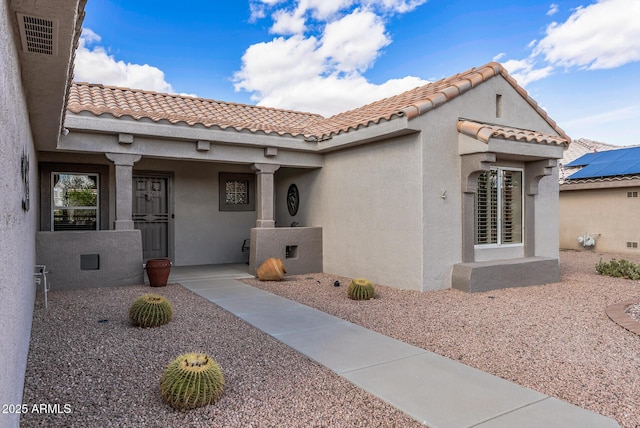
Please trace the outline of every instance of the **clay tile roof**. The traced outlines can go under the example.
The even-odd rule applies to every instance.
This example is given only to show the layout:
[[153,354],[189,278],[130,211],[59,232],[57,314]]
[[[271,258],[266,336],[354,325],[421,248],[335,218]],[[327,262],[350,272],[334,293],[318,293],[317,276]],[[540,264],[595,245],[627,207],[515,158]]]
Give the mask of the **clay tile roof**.
[[145,118],[155,121],[167,120],[172,123],[184,122],[189,125],[199,125],[224,129],[247,130],[251,132],[276,133],[280,135],[302,136],[310,140],[320,141],[336,135],[402,117],[410,120],[439,106],[495,76],[502,75],[562,137],[568,139],[566,135],[528,95],[499,63],[492,62],[481,67],[475,68],[370,104],[326,118],[317,114],[223,102],[198,98],[84,83],[74,83],[69,97],[68,110],[74,113],[89,112],[95,115],[109,114],[115,117],[128,116],[137,120]]
[[324,118],[320,115],[286,110],[223,102],[193,97],[85,83],[74,83],[70,92],[67,108],[72,113],[89,112],[97,116],[108,114],[118,118],[125,116],[138,120],[145,118],[156,122],[164,120],[174,123],[184,122],[188,125],[199,125],[223,129],[232,128],[239,131],[246,130],[253,132],[276,133],[282,135],[304,135],[304,129],[314,122]]
[[463,119],[458,121],[457,130],[466,135],[484,142],[488,143],[490,138],[495,138],[540,144],[557,145],[561,145],[568,146],[570,142],[568,138],[535,131],[502,126],[502,125],[487,124]]

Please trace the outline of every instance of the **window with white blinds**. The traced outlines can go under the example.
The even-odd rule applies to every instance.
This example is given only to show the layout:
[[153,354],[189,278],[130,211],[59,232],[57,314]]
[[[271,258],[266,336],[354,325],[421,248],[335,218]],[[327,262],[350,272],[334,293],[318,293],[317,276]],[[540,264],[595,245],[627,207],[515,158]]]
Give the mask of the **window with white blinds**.
[[481,245],[522,244],[523,230],[523,213],[522,170],[502,168],[495,168],[481,174],[478,179],[478,188],[475,201],[475,245]]

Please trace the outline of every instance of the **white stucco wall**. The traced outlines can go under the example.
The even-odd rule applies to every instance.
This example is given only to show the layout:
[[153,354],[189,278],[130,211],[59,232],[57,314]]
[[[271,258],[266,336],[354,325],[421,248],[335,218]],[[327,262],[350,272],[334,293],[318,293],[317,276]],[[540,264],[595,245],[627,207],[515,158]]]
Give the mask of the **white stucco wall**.
[[347,149],[327,154],[322,168],[310,195],[301,194],[301,198],[309,198],[308,210],[309,226],[321,226],[323,230],[323,252],[325,272],[352,277],[365,277],[376,283],[410,289],[420,289],[422,281],[422,192],[421,147],[419,138],[414,135]]
[[[18,404],[22,402],[22,395],[34,305],[35,288],[33,278],[33,270],[35,262],[35,239],[37,204],[36,183],[37,162],[34,151],[23,87],[21,82],[14,34],[8,20],[7,2],[0,2],[0,89],[0,165],[0,362],[0,404]],[[24,151],[28,154],[30,162],[30,209],[27,213],[22,209],[23,187],[21,176],[21,157]],[[0,427],[18,426],[19,414],[0,414]]]
[[245,211],[235,212],[219,210],[219,172],[232,172],[252,173],[247,165],[220,164],[209,162],[198,162],[158,160],[149,158],[143,158],[134,165],[134,176],[137,171],[152,171],[172,174],[171,188],[173,203],[173,232],[174,242],[172,258],[175,266],[246,262],[247,254],[241,251],[242,241],[250,237],[250,230],[256,224],[256,211]]

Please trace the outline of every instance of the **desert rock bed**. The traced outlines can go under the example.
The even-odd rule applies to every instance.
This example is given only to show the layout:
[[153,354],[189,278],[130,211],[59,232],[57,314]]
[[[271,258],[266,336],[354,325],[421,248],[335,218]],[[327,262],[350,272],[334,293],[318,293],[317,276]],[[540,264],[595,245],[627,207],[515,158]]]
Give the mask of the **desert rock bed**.
[[[605,312],[607,305],[628,301],[640,302],[640,281],[597,275],[594,267],[599,260],[624,259],[639,263],[640,256],[587,252],[561,251],[560,258],[563,281],[559,283],[470,294],[451,289],[427,292],[405,291],[378,285],[376,289],[376,299],[368,301],[351,301],[345,297],[349,279],[322,274],[285,277],[283,282],[262,282],[250,279],[245,282],[403,341],[453,359],[549,395],[613,418],[626,428],[638,428],[640,422],[640,336],[628,331],[609,319]],[[340,281],[341,287],[333,287],[336,280]]]
[[[110,427],[212,427],[419,427],[420,423],[204,299],[173,283],[165,288],[152,290],[166,296],[174,306],[174,319],[165,326],[148,329],[132,328],[127,317],[130,302],[151,288],[140,286],[49,292],[49,309],[45,311],[40,294],[35,308],[23,403],[69,404],[72,412],[55,414],[25,413],[21,419],[21,427]],[[387,335],[437,353],[617,420],[625,428],[640,426],[640,336],[623,329],[605,315],[606,306],[623,301],[640,301],[640,282],[600,276],[593,269],[599,259],[626,258],[639,263],[639,258],[584,252],[561,252],[562,283],[470,294],[449,289],[430,292],[406,291],[378,285],[375,300],[353,301],[345,297],[349,279],[323,274],[288,276],[281,282],[245,281],[250,284],[297,301]],[[207,352],[223,367],[227,386],[218,404],[182,413],[169,408],[159,397],[159,378],[171,358],[189,351]]]

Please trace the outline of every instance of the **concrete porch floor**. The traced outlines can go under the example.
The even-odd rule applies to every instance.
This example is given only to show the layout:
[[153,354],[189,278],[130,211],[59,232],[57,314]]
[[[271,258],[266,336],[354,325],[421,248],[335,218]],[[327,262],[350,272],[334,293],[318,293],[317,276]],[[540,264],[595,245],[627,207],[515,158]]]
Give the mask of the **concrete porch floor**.
[[450,359],[372,331],[309,307],[242,283],[237,278],[250,277],[247,264],[172,267],[170,282],[178,282],[188,289],[214,303],[348,380],[357,386],[379,397],[417,420],[432,428],[477,427],[485,428],[536,427],[608,427],[620,427],[614,420],[505,380]]
[[249,265],[245,263],[234,263],[232,264],[202,265],[184,266],[172,266],[169,281],[173,283],[177,282],[211,278],[211,279],[226,278],[252,278],[253,276],[249,274]]

